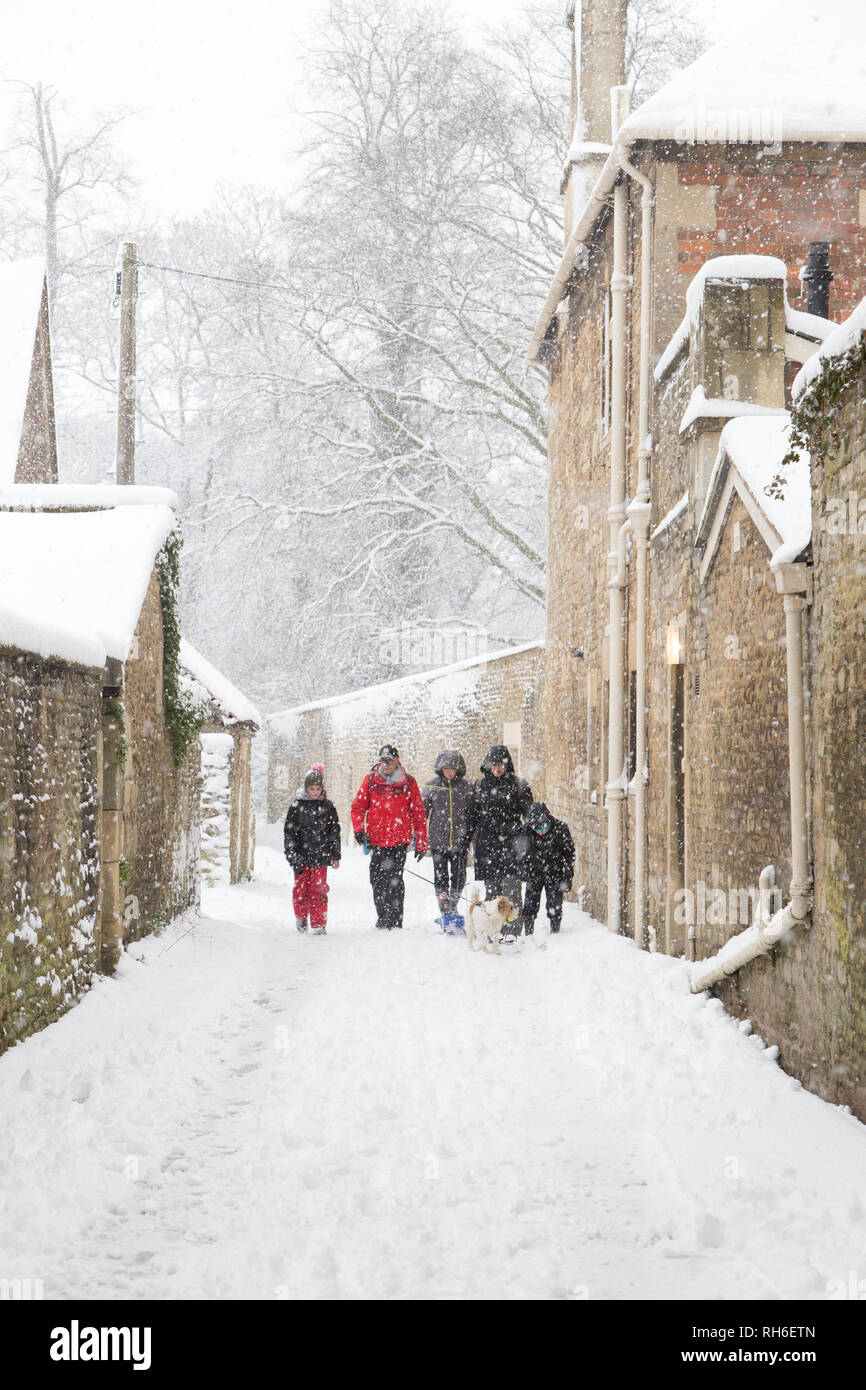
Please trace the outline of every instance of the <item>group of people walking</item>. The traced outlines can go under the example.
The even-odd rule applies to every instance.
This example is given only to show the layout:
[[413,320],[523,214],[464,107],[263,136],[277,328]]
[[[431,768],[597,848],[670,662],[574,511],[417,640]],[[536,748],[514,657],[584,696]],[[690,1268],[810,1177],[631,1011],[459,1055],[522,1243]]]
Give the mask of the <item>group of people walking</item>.
[[[504,895],[520,909],[510,929],[516,934],[532,934],[544,891],[550,931],[560,931],[563,896],[572,886],[575,855],[573,841],[566,823],[553,817],[544,803],[534,801],[530,784],[516,773],[508,747],[494,744],[480,766],[481,777],[474,783],[466,779],[466,762],[460,751],[445,749],[436,758],[433,778],[422,789],[402,765],[396,746],[385,743],[351,803],[351,819],[355,840],[370,856],[370,879],[379,930],[403,928],[405,860],[411,847],[418,862],[431,854],[435,895],[442,915],[455,913],[466,882],[468,853],[473,848],[475,879],[484,881],[486,898]],[[286,857],[294,871],[293,903],[298,931],[324,932],[327,918],[327,869],[340,867],[340,820],[324,789],[324,768],[318,763],[311,768],[287,813],[284,836]]]

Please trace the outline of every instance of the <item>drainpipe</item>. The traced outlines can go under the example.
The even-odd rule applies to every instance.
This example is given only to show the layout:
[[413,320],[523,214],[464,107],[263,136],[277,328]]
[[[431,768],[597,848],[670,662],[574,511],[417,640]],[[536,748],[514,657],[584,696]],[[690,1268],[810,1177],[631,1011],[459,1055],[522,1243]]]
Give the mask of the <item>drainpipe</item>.
[[636,573],[637,595],[636,629],[637,655],[636,684],[636,756],[633,783],[635,798],[635,911],[634,940],[639,947],[643,947],[646,910],[646,811],[647,765],[646,737],[647,681],[648,540],[651,509],[649,470],[652,443],[649,431],[651,328],[653,187],[649,178],[634,167],[627,159],[628,148],[617,145],[615,152],[620,168],[641,186],[641,285],[638,432],[638,484],[636,496],[627,509],[636,543]]
[[806,748],[803,653],[803,612],[811,600],[811,573],[804,564],[777,563],[772,565],[778,591],[783,594],[786,619],[792,881],[790,903],[767,920],[765,908],[769,871],[765,869],[761,884],[761,908],[757,920],[745,931],[728,941],[717,954],[694,965],[691,971],[691,990],[697,993],[737,970],[753,959],[772,950],[785,935],[796,927],[809,925],[812,904],[806,788]]
[[612,351],[610,483],[608,575],[609,607],[609,708],[608,779],[605,790],[608,817],[607,850],[607,927],[612,932],[619,932],[621,917],[622,804],[626,795],[623,773],[624,664],[624,583],[618,583],[620,530],[626,520],[625,497],[626,430],[626,303],[631,283],[627,270],[627,192],[625,182],[620,180],[614,188],[612,303],[611,327]]
[[829,305],[830,285],[835,276],[829,266],[829,242],[811,242],[809,246],[809,254],[807,266],[801,276],[807,290],[807,312],[827,318],[829,313]]

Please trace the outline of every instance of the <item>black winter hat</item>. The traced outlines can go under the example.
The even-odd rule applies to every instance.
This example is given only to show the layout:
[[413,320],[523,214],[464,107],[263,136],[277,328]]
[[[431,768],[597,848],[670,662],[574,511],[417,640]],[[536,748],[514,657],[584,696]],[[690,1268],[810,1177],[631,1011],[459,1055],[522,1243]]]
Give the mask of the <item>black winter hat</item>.
[[525,821],[526,826],[534,830],[542,830],[550,827],[553,818],[544,802],[534,802],[529,808],[526,814]]
[[399,759],[399,754],[397,749],[394,745],[385,743],[379,750],[378,757],[380,758],[390,758]]

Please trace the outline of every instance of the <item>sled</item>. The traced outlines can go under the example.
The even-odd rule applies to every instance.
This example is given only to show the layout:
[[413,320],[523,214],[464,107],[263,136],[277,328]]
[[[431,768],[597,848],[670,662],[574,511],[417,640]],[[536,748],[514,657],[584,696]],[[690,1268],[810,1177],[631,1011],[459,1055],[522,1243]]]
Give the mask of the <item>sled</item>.
[[435,923],[439,926],[444,934],[456,936],[466,936],[464,916],[456,914],[445,914],[435,919]]

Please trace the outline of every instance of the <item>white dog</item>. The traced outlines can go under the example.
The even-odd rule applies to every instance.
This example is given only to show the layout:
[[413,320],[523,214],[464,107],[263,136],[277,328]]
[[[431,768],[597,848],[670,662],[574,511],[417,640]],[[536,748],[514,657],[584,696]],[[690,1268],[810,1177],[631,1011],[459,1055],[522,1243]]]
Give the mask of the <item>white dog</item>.
[[469,949],[474,951],[474,940],[478,938],[484,951],[488,949],[487,942],[492,942],[494,953],[500,954],[499,938],[509,920],[515,916],[517,908],[505,895],[482,902],[480,886],[476,883],[470,888],[470,904],[467,917],[466,930]]

